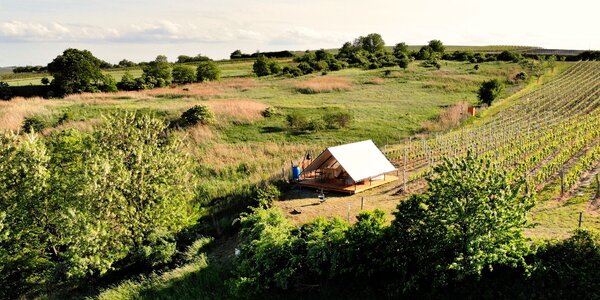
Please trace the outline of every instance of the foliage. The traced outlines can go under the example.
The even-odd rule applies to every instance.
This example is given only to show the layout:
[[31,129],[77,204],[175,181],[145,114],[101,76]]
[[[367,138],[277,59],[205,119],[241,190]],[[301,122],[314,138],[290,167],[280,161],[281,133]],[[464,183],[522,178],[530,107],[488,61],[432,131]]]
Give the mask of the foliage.
[[441,41],[439,40],[430,40],[428,44],[429,47],[433,52],[442,53],[445,51],[445,47]]
[[209,108],[209,107],[203,104],[199,104],[201,105],[196,105],[184,112],[181,116],[178,125],[183,127],[190,126],[198,124],[207,125],[213,123],[215,119],[213,112]]
[[253,206],[257,207],[268,208],[272,206],[273,201],[278,200],[281,195],[281,193],[277,186],[265,181],[258,185],[254,189],[255,199],[256,205]]
[[393,49],[393,53],[396,58],[401,59],[407,57],[410,53],[410,52],[406,43],[402,42],[397,44],[396,44]]
[[527,224],[526,213],[533,205],[533,200],[528,196],[520,196],[521,184],[511,185],[506,174],[497,170],[490,162],[475,158],[474,153],[469,153],[465,158],[449,160],[434,168],[434,175],[428,178],[428,189],[425,193],[413,196],[399,204],[392,227],[392,265],[396,267],[405,279],[405,288],[417,288],[421,285],[443,285],[472,276],[480,276],[482,272],[497,264],[516,266],[525,264],[524,257],[529,250],[522,235],[522,228]]
[[256,60],[253,65],[253,72],[259,77],[271,75],[271,67],[272,61],[268,58],[265,56],[258,56]]
[[198,66],[196,72],[196,80],[201,82],[212,81],[216,81],[220,79],[221,73],[221,72],[217,64],[211,61],[204,61],[206,62],[201,62]]
[[133,76],[130,72],[126,71],[123,75],[120,82],[117,83],[117,88],[120,90],[129,91],[145,89],[145,85],[140,85]]
[[41,79],[41,83],[44,85],[46,85],[50,84],[50,80],[46,77],[44,77]]
[[7,214],[1,227],[10,234],[1,241],[0,276],[12,284],[2,286],[2,293],[18,295],[28,290],[33,291],[58,283],[102,274],[114,268],[117,262],[156,265],[169,261],[175,250],[174,235],[193,221],[194,213],[192,209],[193,185],[187,160],[180,152],[180,143],[168,133],[162,121],[146,116],[127,114],[107,117],[105,125],[93,134],[85,134],[73,130],[52,134],[44,144],[36,135],[17,136],[0,135],[0,207]]
[[196,62],[201,62],[208,61],[211,59],[207,57],[200,54],[197,55],[192,57],[191,56],[183,55],[178,56],[177,61],[177,63],[181,64],[185,63]]
[[359,48],[371,53],[373,53],[385,50],[385,43],[383,39],[380,34],[375,33],[371,33],[366,36],[361,36],[356,39],[353,44],[354,48]]
[[597,284],[600,277],[597,271],[600,267],[600,245],[598,242],[600,239],[598,235],[585,229],[577,229],[571,237],[565,240],[544,243],[538,250],[534,258],[534,270],[531,281],[537,286],[545,288],[536,290],[536,298],[579,298],[584,294],[586,299],[592,299],[600,296],[600,290]]
[[45,127],[46,129],[47,125],[45,121],[39,117],[35,116],[31,116],[25,118],[22,125],[22,130],[27,133],[35,132],[40,133]]
[[133,62],[129,60],[125,59],[124,59],[120,61],[119,61],[117,65],[119,67],[124,68],[128,68],[136,66],[137,65]]
[[167,61],[167,57],[163,55],[158,55],[155,60],[150,62],[145,66],[143,67],[143,71],[142,78],[148,87],[149,88],[158,87],[162,87],[170,85],[172,81],[172,69],[171,64]]
[[399,67],[403,69],[407,69],[410,63],[410,59],[406,57],[405,58],[399,59],[398,62]]
[[270,106],[261,112],[261,115],[266,118],[269,118],[277,114],[277,109],[274,107]]
[[483,82],[478,91],[478,97],[481,102],[486,104],[491,105],[494,100],[502,93],[504,89],[504,85],[500,80],[496,79],[491,80]]
[[328,128],[344,128],[348,126],[351,122],[353,120],[353,116],[351,113],[345,112],[337,112],[335,113],[324,114],[323,119]]
[[303,129],[307,126],[308,122],[308,121],[307,117],[301,114],[295,113],[291,113],[293,114],[288,114],[286,117],[287,125],[291,128],[296,130]]
[[193,82],[196,81],[196,71],[193,67],[182,65],[177,65],[173,67],[172,75],[173,79],[173,82],[179,84],[188,84]]
[[62,55],[57,56],[52,62],[48,64],[48,71],[53,76],[52,85],[56,92],[62,95],[66,94],[88,92],[97,92],[101,91],[101,87],[111,84],[112,77],[103,75],[100,68],[101,62],[98,58],[94,57],[90,51],[70,48],[64,51]]
[[10,86],[5,82],[0,81],[0,100],[10,100],[12,96],[12,92]]

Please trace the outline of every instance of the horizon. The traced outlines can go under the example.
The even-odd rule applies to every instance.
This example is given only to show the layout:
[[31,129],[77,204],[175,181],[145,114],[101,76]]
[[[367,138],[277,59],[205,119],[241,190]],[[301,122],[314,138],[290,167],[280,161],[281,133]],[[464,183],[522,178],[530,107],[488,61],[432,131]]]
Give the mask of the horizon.
[[240,1],[234,0],[197,2],[186,0],[166,4],[155,0],[146,1],[132,0],[113,2],[93,0],[82,3],[72,0],[51,1],[47,0],[10,0],[0,5],[0,66],[45,65],[68,48],[87,49],[99,58],[114,64],[124,58],[135,62],[152,60],[158,55],[165,55],[173,62],[178,55],[205,55],[216,60],[229,58],[229,54],[237,49],[245,52],[290,50],[295,51],[338,48],[345,42],[370,33],[380,33],[389,47],[401,41],[411,45],[422,45],[433,39],[439,39],[447,45],[474,46],[512,45],[557,49],[600,50],[600,38],[597,33],[594,12],[600,10],[600,3],[588,0],[574,0],[567,6],[557,6],[547,1],[535,1],[524,3],[514,0],[505,1],[500,6],[472,0],[462,0],[449,3],[434,0],[405,4],[389,1],[374,1],[367,11],[359,0],[323,2],[313,0],[305,1],[300,5],[287,1],[272,3],[261,0]]

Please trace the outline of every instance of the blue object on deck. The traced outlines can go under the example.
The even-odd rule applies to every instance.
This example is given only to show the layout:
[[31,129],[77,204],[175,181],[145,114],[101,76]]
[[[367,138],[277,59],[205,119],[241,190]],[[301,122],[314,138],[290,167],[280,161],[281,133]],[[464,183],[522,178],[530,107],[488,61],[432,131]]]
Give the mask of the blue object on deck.
[[292,169],[292,179],[295,180],[299,180],[300,178],[300,172],[301,174],[300,167],[298,166],[293,166]]

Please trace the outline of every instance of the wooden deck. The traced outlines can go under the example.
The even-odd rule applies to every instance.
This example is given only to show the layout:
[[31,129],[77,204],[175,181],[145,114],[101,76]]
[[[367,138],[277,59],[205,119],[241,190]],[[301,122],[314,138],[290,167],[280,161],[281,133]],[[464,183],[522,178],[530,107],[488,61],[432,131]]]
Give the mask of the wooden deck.
[[353,194],[362,192],[385,184],[398,180],[398,177],[391,175],[385,175],[385,179],[366,181],[360,184],[353,185],[347,186],[341,185],[334,182],[322,182],[316,178],[310,178],[302,180],[298,183],[302,187],[308,187],[318,189],[322,189],[328,191],[332,191],[336,192]]

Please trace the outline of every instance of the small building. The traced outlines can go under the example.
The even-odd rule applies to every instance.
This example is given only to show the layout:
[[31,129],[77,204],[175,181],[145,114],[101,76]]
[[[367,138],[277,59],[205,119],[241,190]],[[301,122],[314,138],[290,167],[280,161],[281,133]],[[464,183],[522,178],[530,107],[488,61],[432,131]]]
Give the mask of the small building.
[[303,186],[332,191],[348,193],[352,194],[366,190],[397,180],[399,178],[388,173],[398,171],[371,140],[364,141],[327,148],[306,167],[301,173],[299,185]]

